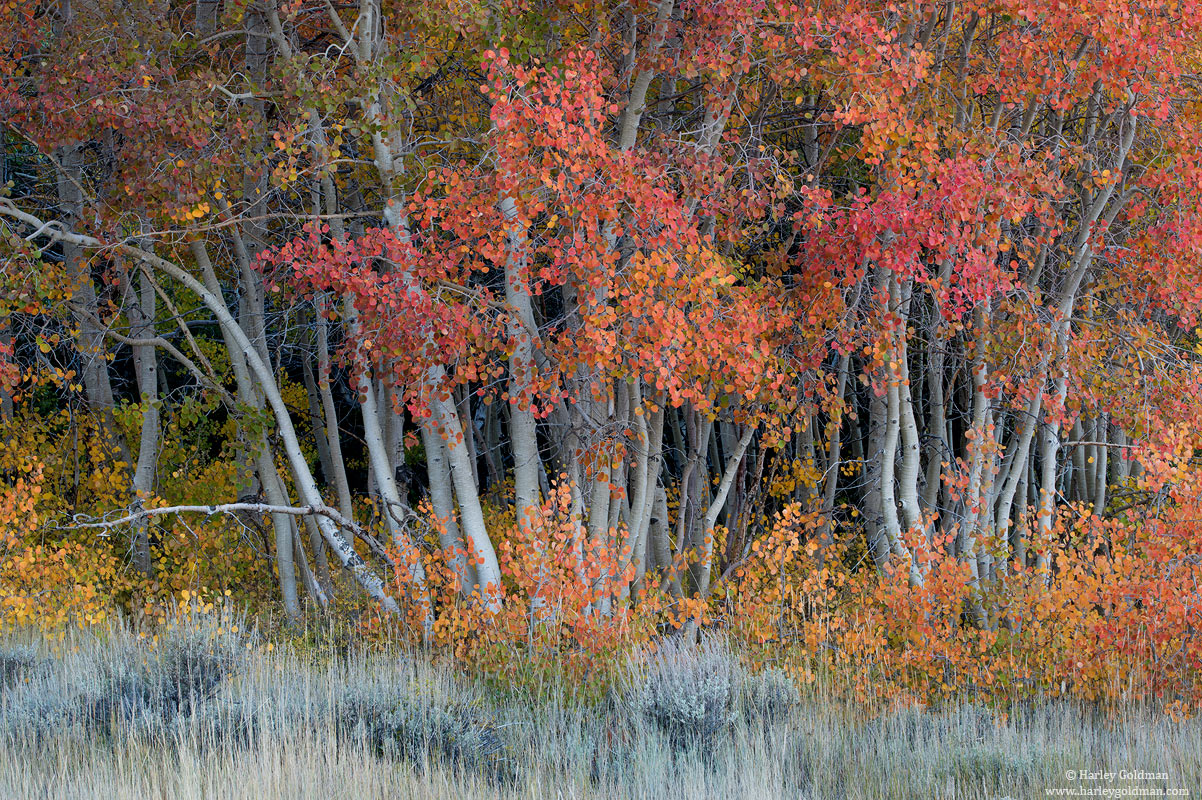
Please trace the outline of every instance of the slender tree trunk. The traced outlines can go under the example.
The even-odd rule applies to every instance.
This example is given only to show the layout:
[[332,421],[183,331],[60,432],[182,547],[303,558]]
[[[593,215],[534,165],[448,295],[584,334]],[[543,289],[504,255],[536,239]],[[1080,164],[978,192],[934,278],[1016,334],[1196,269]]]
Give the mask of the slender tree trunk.
[[[157,354],[154,345],[133,345],[133,354],[142,414],[138,453],[132,483],[133,492],[139,503],[151,497],[154,489],[160,436],[160,421],[157,367]],[[134,278],[130,277],[126,285],[131,337],[137,340],[149,340],[155,338],[156,295],[148,275],[140,272],[137,278],[140,284],[138,289],[133,288]],[[153,577],[153,565],[149,542],[149,520],[145,519],[133,525],[131,545],[134,566],[144,576]]]
[[657,403],[654,411],[647,412],[636,380],[634,389],[636,408],[643,412],[635,414],[640,446],[637,452],[638,465],[635,471],[635,480],[627,546],[635,559],[635,584],[640,583],[646,570],[645,560],[647,552],[656,552],[647,546],[653,516],[659,477],[662,467],[662,446],[664,426],[664,410],[662,402]]
[[673,562],[669,525],[669,514],[666,490],[661,486],[656,486],[653,512],[649,532],[651,547],[657,567],[661,570],[661,586],[677,598],[683,597],[683,593],[678,573]]
[[862,473],[865,486],[863,509],[866,533],[871,554],[878,572],[883,572],[888,564],[890,548],[885,524],[883,482],[885,451],[885,432],[887,424],[887,401],[870,386],[869,391],[868,412],[867,450],[862,468]]
[[[452,479],[460,513],[460,522],[463,535],[475,562],[478,588],[483,601],[490,610],[498,610],[500,606],[499,590],[501,586],[499,562],[487,531],[468,455],[461,424],[452,400],[446,397],[433,396],[430,402],[436,433],[445,442]],[[435,370],[429,382],[433,386],[438,386],[441,381],[441,370]]]
[[724,506],[737,470],[755,433],[756,425],[752,424],[748,426],[728,458],[719,484],[705,516],[703,523],[704,536],[702,553],[700,561],[700,574],[698,582],[698,595],[703,600],[708,597],[711,582],[714,549],[713,533],[719,514]]
[[[205,279],[204,285],[178,266],[148,253],[135,252],[150,266],[172,277],[198,296],[216,317],[224,338],[243,402],[256,403],[260,392],[276,420],[279,437],[284,446],[301,501],[317,510],[326,507],[303,453],[286,405],[278,390],[272,370],[259,354],[246,332],[236,321],[223,300],[209,258],[202,244],[193,242],[190,249],[201,266]],[[384,584],[363,560],[332,520],[324,516],[317,516],[315,521],[323,537],[342,565],[349,570],[361,587],[389,613],[399,613],[400,609],[395,600],[384,591]]]
[[898,498],[902,515],[902,523],[907,530],[915,530],[922,526],[922,515],[919,502],[918,481],[920,470],[920,454],[919,436],[912,401],[908,360],[907,332],[910,304],[910,286],[901,287],[899,279],[893,278],[891,293],[900,321],[898,330],[894,332],[896,346],[894,352],[898,368],[898,383],[899,419],[901,443],[901,462],[898,474]]
[[[881,446],[880,504],[884,532],[890,551],[902,561],[909,574],[911,585],[921,585],[922,577],[917,564],[904,540],[898,509],[895,485],[897,451],[902,428],[902,404],[900,387],[901,377],[895,376],[887,369],[885,373],[886,388],[885,403],[885,424]],[[886,300],[892,295],[888,287],[895,279],[887,270],[877,267],[880,272],[879,287]],[[890,356],[896,361],[900,357],[897,349],[893,348]]]
[[[285,613],[290,621],[297,622],[302,616],[297,590],[293,520],[288,514],[270,514],[274,536],[275,563],[277,571],[277,578]],[[265,437],[261,434],[257,439],[256,469],[259,475],[265,500],[272,506],[286,506],[291,505],[287,492],[279,475]]]
[[537,331],[526,274],[526,230],[517,219],[518,210],[512,197],[501,199],[501,211],[508,225],[505,270],[505,300],[512,310],[507,321],[507,332],[515,347],[509,360],[510,430],[514,467],[516,519],[520,528],[533,529],[533,515],[540,503],[539,475],[542,469],[538,448],[536,419],[532,410],[536,373],[534,350]]
[[[77,347],[82,360],[81,377],[89,408],[107,418],[116,406],[108,372],[104,333],[100,326],[99,302],[83,248],[70,240],[62,240],[64,264],[73,292],[70,302],[77,331]],[[84,199],[82,187],[83,175],[82,145],[71,145],[58,150],[60,169],[57,182],[61,221],[68,230],[74,230],[79,223]],[[111,425],[108,429],[116,431],[116,425]]]
[[842,464],[841,451],[842,447],[843,405],[850,365],[850,353],[839,357],[836,382],[835,407],[832,411],[832,417],[828,427],[828,453],[823,480],[823,497],[821,511],[822,517],[821,528],[818,538],[818,557],[821,564],[825,556],[825,552],[833,542],[835,501],[839,483],[839,475]]
[[468,551],[461,535],[457,518],[449,460],[446,444],[431,424],[420,424],[419,429],[425,451],[431,504],[434,515],[438,521],[438,535],[442,549],[451,555],[452,567],[460,583],[460,591],[469,596],[472,588],[478,581],[473,564],[467,559]]
[[[1051,412],[1056,416],[1044,426],[1040,453],[1041,471],[1039,484],[1039,506],[1036,523],[1036,531],[1038,538],[1037,568],[1045,569],[1049,566],[1048,551],[1053,527],[1055,503],[1057,492],[1058,464],[1061,422],[1059,416],[1063,411],[1068,389],[1067,375],[1059,374],[1053,381],[1053,405]],[[1061,370],[1066,368],[1069,328],[1068,319],[1058,326],[1057,338],[1059,355],[1057,362]]]
[[[4,385],[0,383],[0,422],[8,422],[12,420],[15,411],[13,397]],[[0,317],[0,350],[11,350],[12,344],[12,332],[7,317]]]
[[320,531],[315,522],[309,515],[304,518],[304,523],[310,546],[314,556],[315,572],[315,579],[329,601],[334,595],[334,587],[330,572],[328,558],[325,545]]
[[351,519],[353,510],[351,493],[341,446],[339,419],[331,385],[331,371],[326,300],[323,295],[316,302],[316,317],[317,363],[318,369],[317,384],[324,416],[324,431],[332,469],[328,478],[335,487],[340,514]]
[[332,484],[333,466],[328,444],[321,404],[320,394],[310,360],[306,357],[302,362],[302,377],[305,388],[308,405],[309,421],[317,451],[323,478],[328,484]]
[[294,561],[299,566],[305,590],[320,610],[325,611],[329,605],[329,595],[328,588],[319,582],[309,567],[300,532],[300,528],[294,516],[292,523],[294,554]]
[[1106,508],[1109,479],[1110,423],[1108,414],[1101,414],[1097,420],[1095,439],[1099,443],[1095,450],[1096,455],[1095,478],[1092,488],[1092,497],[1091,501],[1093,512],[1099,515],[1103,514]]
[[[1008,538],[1011,552],[1016,557],[1016,539],[1020,540],[1025,536],[1021,526],[1012,527],[1012,511],[1016,495],[1022,507],[1026,506],[1026,495],[1025,480],[1028,474],[1028,463],[1034,436],[1042,406],[1042,392],[1037,390],[1028,404],[1018,432],[1006,454],[1000,479],[1001,487],[995,513],[994,525],[999,537]],[[1042,375],[1038,383],[1042,386],[1043,380]]]
[[947,420],[945,381],[946,342],[941,311],[937,307],[933,314],[931,340],[928,346],[926,383],[928,396],[927,433],[929,441],[924,480],[923,508],[930,512],[939,511],[939,501],[942,484],[942,465],[949,454],[946,436]]

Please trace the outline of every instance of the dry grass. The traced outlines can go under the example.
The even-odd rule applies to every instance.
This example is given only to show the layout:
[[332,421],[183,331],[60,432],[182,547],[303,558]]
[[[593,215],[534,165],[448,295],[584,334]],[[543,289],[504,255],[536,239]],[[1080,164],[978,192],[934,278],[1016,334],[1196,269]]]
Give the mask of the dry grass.
[[[198,619],[151,642],[121,628],[101,635],[74,633],[61,643],[11,635],[0,643],[5,675],[0,713],[0,798],[342,798],[883,798],[1046,797],[1047,789],[1093,787],[1188,790],[1195,798],[1202,790],[1202,726],[1135,709],[1109,718],[1072,706],[1047,704],[1012,710],[1004,717],[974,704],[943,713],[908,710],[870,717],[847,706],[796,694],[776,676],[751,679],[712,641],[695,658],[680,648],[633,662],[629,684],[598,706],[548,700],[533,704],[497,694],[447,668],[410,655],[355,654],[324,658],[265,648],[222,620]],[[1096,783],[1069,780],[1068,770],[1167,772],[1168,780],[1118,779]]]

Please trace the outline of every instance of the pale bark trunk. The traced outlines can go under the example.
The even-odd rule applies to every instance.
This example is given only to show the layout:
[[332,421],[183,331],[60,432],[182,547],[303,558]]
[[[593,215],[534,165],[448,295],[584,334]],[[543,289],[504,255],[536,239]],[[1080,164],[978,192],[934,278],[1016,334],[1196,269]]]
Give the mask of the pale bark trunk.
[[424,593],[426,576],[414,544],[406,528],[407,521],[404,515],[407,507],[400,497],[395,481],[394,467],[389,458],[376,390],[366,369],[357,379],[364,427],[364,438],[370,463],[375,473],[377,486],[383,506],[383,513],[392,541],[408,571],[407,578]]
[[334,587],[330,572],[326,548],[319,529],[311,517],[305,516],[304,521],[305,528],[309,539],[310,548],[314,554],[315,579],[327,598],[332,598],[334,593]]
[[[369,361],[356,378],[364,427],[364,438],[370,464],[375,475],[384,517],[392,542],[407,573],[406,577],[423,607],[423,624],[427,635],[433,624],[433,610],[426,584],[426,575],[417,548],[407,530],[406,506],[399,494],[395,479],[395,467],[390,457],[390,450],[384,426],[384,419],[379,406],[377,386],[373,383],[371,366]],[[352,299],[348,295],[343,302],[343,315],[352,336],[359,338],[358,316]]]
[[[133,345],[133,351],[142,415],[138,454],[133,476],[132,487],[138,504],[151,497],[155,480],[160,434],[160,422],[157,369],[157,354],[153,345]],[[138,279],[141,287],[135,289],[133,275],[127,281],[128,315],[131,321],[130,332],[133,339],[149,340],[155,337],[156,294],[147,275],[139,272]],[[149,543],[149,520],[143,520],[133,526],[131,545],[134,566],[143,576],[153,576],[153,565]]]
[[1114,430],[1114,442],[1118,448],[1117,457],[1115,463],[1115,484],[1125,485],[1131,477],[1131,470],[1132,462],[1129,451],[1126,446],[1130,443],[1125,431],[1116,426]]
[[512,311],[507,322],[507,332],[515,348],[509,360],[510,430],[514,467],[516,519],[519,528],[530,530],[534,524],[534,515],[540,503],[539,474],[542,468],[537,439],[537,424],[532,409],[536,371],[534,356],[534,339],[537,330],[527,281],[525,257],[526,231],[517,220],[517,206],[511,197],[501,199],[501,211],[509,226],[507,237],[508,247],[505,266],[505,298]]
[[1033,459],[1028,454],[1026,466],[1021,472],[1021,477],[1016,493],[1019,504],[1015,514],[1017,521],[1009,531],[1009,544],[1012,563],[1023,569],[1027,568],[1027,535],[1028,515],[1030,506],[1029,489],[1033,472]]
[[[452,400],[447,397],[431,397],[430,404],[438,434],[445,442],[452,479],[460,513],[462,532],[468,547],[476,562],[477,584],[482,600],[490,610],[499,610],[501,581],[499,563],[487,530],[464,440],[464,434]],[[429,385],[437,386],[440,382],[441,370],[435,370]]]
[[937,326],[933,341],[929,347],[927,379],[928,395],[927,436],[931,439],[924,478],[923,507],[929,511],[937,511],[942,485],[942,464],[948,452],[945,434],[947,423],[946,414],[943,340]]
[[[477,583],[482,598],[489,610],[499,610],[501,581],[499,563],[485,524],[474,474],[474,467],[468,454],[462,426],[447,382],[445,368],[437,364],[428,369],[419,389],[429,396],[432,432],[444,440],[460,517],[461,529],[469,550],[476,562]],[[396,138],[400,133],[390,124],[377,86],[372,85],[363,99],[366,117],[381,128],[371,135],[373,159],[382,184],[384,200],[383,215],[389,227],[405,240],[409,237],[408,220],[404,211],[404,199],[397,185],[400,154]],[[381,12],[375,1],[361,5],[358,27],[359,60],[366,65],[379,56],[384,43],[380,28]],[[398,263],[397,267],[410,290],[424,295],[424,290],[409,265]]]
[[823,479],[823,497],[820,512],[822,516],[821,527],[818,538],[818,557],[820,564],[825,557],[825,552],[833,542],[834,526],[834,510],[842,461],[841,451],[842,445],[843,411],[842,406],[846,389],[850,363],[850,354],[840,356],[837,371],[835,401],[836,407],[832,409],[832,417],[828,427],[828,452]]
[[[1086,502],[1092,487],[1092,479],[1087,461],[1088,455],[1088,448],[1080,444],[1075,444],[1069,453],[1072,469],[1072,480],[1068,488],[1068,493],[1074,502]],[[1080,417],[1074,422],[1069,435],[1072,441],[1080,442],[1086,439],[1084,420]]]
[[915,530],[922,526],[922,512],[919,504],[918,483],[920,468],[920,446],[911,393],[906,327],[909,319],[910,296],[911,288],[901,286],[897,278],[892,281],[891,293],[900,319],[900,328],[896,333],[894,356],[898,365],[898,398],[900,405],[901,466],[898,472],[898,498],[902,514],[902,523],[907,530]]
[[1095,438],[1099,443],[1095,448],[1095,474],[1091,502],[1094,513],[1100,515],[1104,513],[1106,508],[1109,482],[1109,444],[1110,432],[1109,415],[1103,414],[1097,419]]
[[713,534],[718,516],[724,506],[737,470],[755,433],[757,425],[751,424],[737,442],[733,453],[728,457],[722,477],[703,521],[704,542],[702,551],[700,575],[698,582],[698,596],[703,600],[709,596],[713,563]]
[[[260,336],[257,345],[233,317],[224,303],[217,280],[207,253],[202,244],[195,242],[190,249],[202,269],[205,285],[201,284],[189,275],[188,279],[207,292],[221,307],[237,331],[225,324],[220,324],[238,389],[239,399],[249,408],[262,409],[264,395],[263,380],[267,379],[275,390],[275,377],[267,357],[265,335]],[[274,514],[272,520],[278,581],[286,615],[295,622],[301,616],[296,590],[291,523],[286,515]],[[260,432],[253,439],[253,461],[264,495],[275,505],[288,505],[288,499],[264,434]],[[252,329],[262,332],[262,298],[256,287],[249,259],[244,254],[239,259],[239,273],[243,291],[238,317],[249,321]],[[267,377],[254,375],[252,365],[257,358]],[[242,333],[245,342],[237,342],[237,333]]]
[[[898,512],[895,485],[897,451],[902,427],[902,405],[900,391],[900,378],[893,375],[886,364],[885,428],[882,437],[881,452],[880,501],[883,529],[891,552],[902,561],[909,574],[909,580],[912,585],[921,585],[922,577],[905,541]],[[880,268],[879,286],[886,292],[885,297],[889,297],[888,288],[894,279],[886,270]],[[899,352],[891,347],[891,357],[896,360]]]
[[636,583],[640,583],[646,570],[645,558],[648,551],[647,543],[654,511],[655,495],[662,467],[663,449],[664,410],[661,402],[654,411],[648,413],[641,401],[641,393],[636,392],[635,400],[645,413],[635,415],[639,435],[642,445],[637,452],[639,463],[636,469],[635,488],[631,511],[628,544],[631,554],[635,557]]
[[462,538],[457,518],[449,460],[446,444],[432,424],[422,423],[419,428],[426,457],[431,507],[438,522],[438,534],[441,548],[450,555],[452,567],[460,583],[460,592],[470,594],[472,588],[478,581],[473,564],[468,561],[466,546]]
[[883,484],[885,432],[887,425],[887,400],[877,394],[870,385],[868,407],[867,451],[862,466],[862,473],[866,484],[863,513],[869,549],[878,572],[882,572],[887,566],[890,552],[890,547],[885,525],[883,505]]
[[[1048,566],[1047,546],[1053,525],[1060,432],[1060,416],[1063,412],[1068,390],[1068,353],[1072,324],[1072,315],[1078,291],[1092,263],[1092,245],[1097,223],[1101,219],[1118,185],[1112,182],[1107,184],[1090,200],[1074,241],[1068,274],[1060,291],[1053,330],[1056,353],[1053,384],[1054,405],[1049,411],[1058,416],[1047,425],[1041,443],[1042,473],[1040,483],[1040,501],[1036,527],[1040,536],[1040,554],[1036,565],[1043,570]],[[1127,156],[1133,144],[1138,119],[1129,112],[1122,117],[1125,124],[1115,157],[1114,166],[1119,173],[1123,173]],[[1106,214],[1105,219],[1108,223],[1117,213],[1123,204],[1115,203]]]
[[[987,463],[992,449],[988,440],[989,401],[985,393],[988,372],[982,343],[978,341],[972,372],[971,405],[973,411],[971,453],[968,485],[962,502],[963,508],[959,522],[957,554],[970,570],[969,586],[971,590],[969,604],[974,620],[978,627],[984,627],[984,612],[981,600],[982,578],[977,550],[978,541],[982,533],[981,522],[991,518],[988,494],[985,487],[986,481],[992,482],[991,463]],[[979,310],[975,316],[975,326],[978,336],[982,336],[988,321],[987,311]]]
[[306,397],[308,405],[309,421],[317,451],[319,463],[324,480],[328,483],[332,484],[333,467],[327,441],[320,396],[310,359],[306,358],[302,362],[302,377],[306,392]]
[[1019,526],[1011,534],[1013,504],[1016,496],[1024,507],[1026,503],[1025,491],[1019,492],[1020,484],[1023,484],[1028,472],[1028,461],[1034,436],[1042,406],[1042,392],[1037,390],[1028,405],[1017,437],[1012,441],[1011,450],[1006,453],[1002,474],[1000,478],[1001,486],[994,519],[994,525],[999,537],[1009,537],[1011,552],[1015,552],[1014,536],[1022,537],[1023,532]]
[[328,477],[335,487],[340,514],[350,519],[353,513],[352,498],[341,447],[339,420],[331,385],[331,371],[326,300],[323,295],[316,302],[316,317],[317,363],[318,367],[317,384],[323,411],[326,445],[329,452],[332,470]]
[[471,394],[470,385],[458,385],[452,394],[453,406],[464,430],[464,443],[466,450],[467,461],[471,468],[473,485],[477,487],[478,493],[483,487],[479,474],[475,429],[471,408]]
[[[294,560],[299,568],[305,590],[320,610],[325,611],[329,605],[329,594],[328,585],[322,585],[309,567],[300,532],[300,527],[297,523],[295,518],[292,518],[293,543],[294,547]],[[323,546],[318,540],[318,545]]]
[[[682,475],[677,523],[676,562],[683,564],[686,551],[701,544],[695,521],[700,521],[695,509],[705,502],[703,498],[704,483],[708,482],[705,464],[712,423],[709,419],[696,419],[699,415],[689,409],[685,415],[689,452],[689,459]],[[699,576],[698,564],[694,563],[688,566],[695,590]]]
[[[280,395],[271,369],[259,355],[244,330],[239,326],[222,299],[207,253],[199,243],[193,243],[191,249],[202,269],[206,281],[213,289],[208,288],[176,265],[148,254],[135,251],[144,261],[174,278],[198,296],[216,317],[222,332],[241,393],[250,395],[252,400],[255,392],[261,391],[276,419],[281,441],[284,445],[301,500],[314,508],[325,508],[325,503],[304,457],[286,405]],[[331,519],[321,517],[315,520],[322,535],[343,566],[349,570],[359,585],[389,613],[400,613],[395,600],[385,592],[383,583],[358,554]]]
[[[274,513],[270,515],[274,534],[275,556],[278,583],[286,616],[294,622],[300,619],[301,611],[297,592],[293,520],[289,515]],[[289,498],[277,471],[274,459],[270,451],[265,437],[260,435],[257,439],[256,469],[259,475],[265,500],[272,506],[290,506]]]
[[666,490],[661,486],[656,486],[653,512],[649,532],[651,550],[654,554],[656,566],[661,572],[661,586],[677,598],[683,597],[683,593],[678,574],[674,567],[670,538],[669,519]]
[[[62,245],[64,264],[73,292],[70,302],[77,329],[77,346],[82,361],[81,376],[86,398],[91,409],[103,415],[110,415],[115,404],[108,371],[106,350],[104,344],[104,333],[99,324],[99,306],[95,288],[83,248],[74,242],[64,239]],[[60,207],[60,218],[67,230],[75,230],[81,217],[84,197],[81,186],[83,162],[80,145],[72,145],[59,149],[58,154],[60,168],[57,184]]]
[[[624,113],[618,143],[619,151],[626,152],[633,148],[637,140],[637,135],[646,106],[647,93],[655,74],[654,68],[648,67],[638,72],[631,87],[626,109]],[[674,0],[660,0],[656,6],[656,17],[650,36],[647,60],[653,59],[666,38],[666,29],[674,8]],[[631,57],[635,54],[632,46]]]

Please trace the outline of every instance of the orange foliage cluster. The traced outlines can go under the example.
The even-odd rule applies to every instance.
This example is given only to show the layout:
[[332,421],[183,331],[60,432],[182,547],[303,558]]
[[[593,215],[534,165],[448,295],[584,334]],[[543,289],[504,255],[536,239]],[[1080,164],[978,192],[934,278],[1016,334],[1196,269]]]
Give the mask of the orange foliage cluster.
[[[570,485],[559,483],[525,529],[494,507],[491,528],[508,533],[500,539],[504,579],[500,611],[488,611],[478,592],[465,594],[460,576],[470,553],[428,547],[421,551],[434,606],[429,617],[417,601],[410,603],[406,635],[447,651],[472,668],[514,685],[534,685],[553,673],[595,690],[612,680],[628,652],[699,617],[730,634],[754,663],[783,665],[802,684],[817,684],[863,703],[933,703],[969,696],[1000,700],[1056,696],[1099,702],[1149,701],[1191,709],[1202,695],[1202,638],[1198,634],[1196,599],[1202,561],[1194,555],[1202,544],[1202,501],[1190,501],[1193,483],[1179,485],[1173,510],[1138,520],[1106,519],[1065,509],[1044,546],[1049,556],[1047,571],[1010,567],[974,598],[967,563],[946,553],[942,541],[911,543],[923,564],[923,585],[910,586],[905,568],[879,577],[872,568],[858,527],[849,524],[822,547],[827,522],[798,503],[785,505],[742,563],[716,588],[707,607],[655,585],[634,585],[634,559],[621,547],[589,549],[573,516]],[[102,622],[117,605],[156,615],[169,603],[192,596],[222,593],[255,559],[216,556],[221,549],[240,546],[223,521],[192,525],[187,543],[163,551],[157,586],[143,586],[114,541],[92,534],[57,535],[44,522],[59,509],[46,465],[26,461],[13,482],[0,487],[0,625],[35,625],[48,629]],[[393,593],[407,593],[406,564],[398,562]],[[383,634],[385,621],[367,614],[362,632]],[[974,624],[969,609],[975,603],[984,608],[986,625]],[[270,587],[270,575],[248,576],[239,591],[254,583]]]
[[[1202,561],[1192,555],[1202,541],[1202,506],[1180,507],[1164,518],[1116,521],[1066,509],[1045,545],[1048,570],[1010,566],[974,598],[967,564],[946,551],[946,542],[913,543],[923,563],[924,584],[912,587],[902,564],[883,576],[874,572],[857,526],[846,526],[825,548],[820,544],[828,523],[796,502],[784,508],[749,557],[723,581],[705,606],[694,598],[679,598],[658,587],[631,587],[633,573],[619,552],[585,553],[574,539],[568,488],[560,485],[540,510],[534,530],[517,530],[511,519],[503,545],[507,600],[496,614],[463,599],[453,565],[466,554],[437,551],[426,557],[427,572],[441,589],[427,642],[451,652],[462,662],[512,686],[557,673],[595,690],[613,678],[629,651],[679,631],[694,616],[729,634],[754,667],[783,666],[798,681],[867,705],[932,704],[968,698],[1004,702],[1053,697],[1103,703],[1151,702],[1179,712],[1195,709],[1202,695],[1202,645],[1195,608]],[[422,630],[420,609],[412,608],[409,633],[416,642]],[[985,625],[973,624],[972,606],[984,609]],[[381,631],[383,622],[374,616],[364,631]],[[407,585],[398,569],[397,589]]]
[[[932,702],[969,696],[1000,700],[1061,696],[1096,702],[1141,701],[1189,705],[1202,698],[1202,644],[1193,615],[1202,563],[1186,554],[1191,543],[1196,547],[1202,530],[1181,511],[1170,521],[1124,525],[1090,516],[1061,515],[1048,547],[1049,570],[1010,568],[973,598],[968,564],[932,544],[924,552],[926,578],[921,586],[910,586],[904,567],[882,577],[861,566],[865,556],[847,545],[855,535],[820,554],[814,534],[822,522],[792,506],[785,511],[720,601],[722,619],[759,659],[784,665],[803,683],[819,682],[862,702]],[[968,608],[975,603],[983,605],[988,623],[973,625]]]
[[[663,591],[634,585],[635,569],[628,546],[591,546],[573,515],[570,483],[564,480],[557,484],[524,526],[518,526],[511,509],[490,508],[490,529],[502,532],[498,539],[504,586],[466,589],[463,574],[475,565],[469,548],[440,549],[433,534],[421,554],[433,608],[428,616],[424,601],[412,594],[407,563],[396,558],[393,594],[409,597],[404,634],[412,640],[447,650],[462,662],[512,686],[529,685],[554,674],[595,690],[612,679],[630,648],[649,642],[665,620],[676,618]],[[387,621],[373,613],[360,628],[368,636],[385,634]],[[487,600],[501,598],[500,607],[489,610]],[[615,541],[623,532],[611,531]]]
[[[728,632],[754,663],[783,665],[801,683],[816,683],[864,703],[929,703],[967,696],[1012,700],[1050,695],[1105,702],[1139,700],[1192,708],[1202,696],[1202,645],[1196,608],[1202,569],[1202,502],[1197,477],[1181,458],[1150,474],[1171,474],[1174,480],[1165,511],[1105,520],[1080,509],[1064,508],[1050,537],[1028,536],[1048,554],[1047,571],[1008,566],[975,597],[967,562],[946,553],[946,541],[911,541],[925,577],[920,587],[909,584],[906,568],[879,576],[872,568],[855,515],[824,544],[830,522],[798,503],[787,504],[704,605],[695,598],[674,596],[659,576],[637,585],[635,563],[619,529],[611,532],[612,547],[591,547],[573,511],[570,483],[556,484],[527,527],[518,527],[511,507],[490,506],[489,528],[497,531],[504,581],[500,610],[490,611],[478,592],[464,592],[463,570],[472,568],[470,551],[438,549],[436,520],[421,551],[433,609],[411,601],[405,635],[451,653],[463,663],[511,684],[533,684],[553,673],[595,689],[612,680],[629,650],[677,630],[694,617]],[[55,526],[69,499],[80,507],[103,507],[122,486],[127,466],[114,458],[98,428],[80,422],[81,446],[77,450],[50,423],[15,425],[0,455],[0,468],[12,478],[0,487],[0,626],[35,625],[48,629],[103,622],[115,607],[155,616],[173,602],[238,586],[240,597],[268,601],[272,578],[243,529],[226,518],[174,525],[164,532],[155,553],[160,562],[151,586],[130,567],[124,536]],[[68,498],[76,452],[83,458],[83,484]],[[407,565],[398,559],[393,594],[408,592]],[[364,633],[383,633],[386,623],[372,613],[361,617]],[[985,624],[974,623],[971,607],[983,608]],[[804,470],[789,479],[806,483],[814,477]]]

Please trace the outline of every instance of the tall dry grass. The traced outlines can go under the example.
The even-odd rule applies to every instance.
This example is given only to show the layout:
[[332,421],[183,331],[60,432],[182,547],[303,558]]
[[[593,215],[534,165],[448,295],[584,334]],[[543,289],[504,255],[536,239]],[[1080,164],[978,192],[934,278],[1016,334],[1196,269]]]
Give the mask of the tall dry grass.
[[[72,632],[62,641],[12,633],[0,641],[0,798],[127,798],[131,800],[207,798],[749,798],[1020,798],[1049,796],[1047,790],[1109,787],[1113,797],[1132,790],[1202,793],[1202,725],[1134,708],[1112,715],[1061,704],[1032,705],[1002,713],[974,704],[943,711],[901,710],[875,715],[812,695],[802,696],[779,674],[748,676],[717,638],[692,648],[674,644],[632,659],[627,681],[600,704],[577,703],[564,691],[537,700],[498,692],[420,654],[270,650],[230,616],[194,616],[146,637],[122,626],[100,632]],[[1165,772],[1167,780],[1138,778],[1086,781],[1067,776],[1070,770]]]

